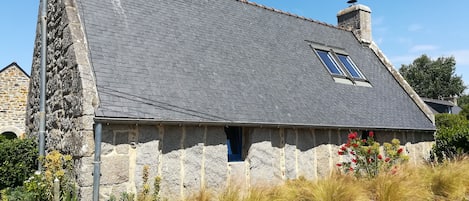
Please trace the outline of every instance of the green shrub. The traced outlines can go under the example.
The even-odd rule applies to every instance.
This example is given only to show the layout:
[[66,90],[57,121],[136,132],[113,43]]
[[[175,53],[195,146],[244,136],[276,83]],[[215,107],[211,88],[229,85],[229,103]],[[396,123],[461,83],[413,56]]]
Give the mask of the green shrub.
[[54,183],[56,183],[59,191],[56,195],[60,200],[67,201],[78,201],[77,193],[77,189],[72,170],[73,170],[73,158],[69,155],[63,155],[57,151],[50,151],[44,158],[40,160],[44,168],[43,172],[36,171],[31,177],[24,181],[23,185],[15,188],[7,188],[1,191],[0,195],[3,201],[23,200],[30,201],[45,201],[54,200]]
[[14,187],[21,186],[26,179],[34,172],[37,167],[37,156],[38,158],[37,144],[34,140],[30,139],[14,139],[10,140],[5,140],[0,142],[0,189],[4,189],[8,187]]
[[16,139],[16,135],[13,133],[9,133],[5,134],[0,134],[0,142],[7,140],[9,140]]
[[451,114],[436,114],[435,117],[435,123],[437,128],[457,127],[459,128],[463,127],[467,127],[469,126],[469,122],[465,117],[461,115]]
[[469,153],[469,122],[464,116],[451,114],[439,114],[435,116],[436,119],[437,131],[435,135],[435,145],[432,150],[432,159],[440,161],[447,158],[451,159]]

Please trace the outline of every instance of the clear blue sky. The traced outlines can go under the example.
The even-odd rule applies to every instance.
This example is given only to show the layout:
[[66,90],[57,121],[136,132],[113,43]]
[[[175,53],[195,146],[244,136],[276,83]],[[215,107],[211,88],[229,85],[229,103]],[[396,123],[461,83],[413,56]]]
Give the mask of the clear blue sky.
[[[359,3],[369,6],[372,11],[373,39],[397,68],[404,64],[408,64],[421,55],[426,54],[435,59],[441,56],[455,56],[457,64],[457,74],[462,75],[466,85],[469,85],[469,23],[465,20],[469,19],[466,13],[469,6],[469,0],[454,0],[449,2],[425,0],[397,0],[391,1],[369,0],[359,0]],[[39,0],[0,0],[0,39],[0,69],[15,60],[26,72],[30,73],[38,10]],[[251,0],[257,3],[310,18],[330,24],[336,25],[336,13],[347,6],[346,0],[315,1],[311,0]]]

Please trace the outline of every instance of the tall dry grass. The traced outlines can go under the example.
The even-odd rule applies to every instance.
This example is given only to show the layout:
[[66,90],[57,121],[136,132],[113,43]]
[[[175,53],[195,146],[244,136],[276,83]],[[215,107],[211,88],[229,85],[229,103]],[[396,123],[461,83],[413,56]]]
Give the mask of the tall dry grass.
[[465,159],[456,161],[446,161],[441,164],[435,165],[430,167],[426,166],[424,171],[426,179],[429,183],[431,191],[432,191],[434,196],[434,200],[469,200],[469,158],[466,157]]
[[227,188],[221,193],[217,195],[206,190],[204,190],[186,199],[188,201],[363,201],[428,201],[432,200],[443,201],[458,201],[469,200],[469,158],[465,158],[457,161],[449,161],[439,164],[426,164],[418,166],[404,165],[390,172],[381,173],[374,178],[356,178],[350,175],[336,174],[326,178],[314,181],[302,178],[286,181],[284,184],[276,186],[261,186],[253,187],[244,192],[236,187],[231,187]]
[[431,200],[432,196],[432,193],[428,183],[424,178],[420,169],[416,167],[406,166],[401,166],[389,172],[385,172],[381,173],[374,178],[368,180],[364,182],[367,187],[369,196],[370,194],[370,199],[376,201],[406,201],[410,200],[415,201],[422,201]]

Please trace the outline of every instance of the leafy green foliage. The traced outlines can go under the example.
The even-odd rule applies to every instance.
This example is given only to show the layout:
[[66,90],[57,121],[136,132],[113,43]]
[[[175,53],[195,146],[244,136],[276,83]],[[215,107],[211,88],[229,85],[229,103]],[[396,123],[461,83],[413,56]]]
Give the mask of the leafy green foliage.
[[461,77],[455,74],[456,66],[455,68],[456,63],[454,57],[441,57],[435,60],[430,59],[427,55],[423,55],[414,60],[412,64],[406,65],[402,65],[399,71],[402,75],[420,96],[437,99],[437,98],[442,97],[460,96],[466,88]]
[[463,109],[459,112],[459,116],[460,115],[466,118],[467,119],[469,119],[469,104],[463,104],[465,105],[461,105],[459,106]]
[[29,139],[14,139],[10,140],[4,140],[0,142],[0,189],[4,189],[8,187],[12,188],[14,187],[21,186],[26,179],[32,174],[37,166],[37,157],[38,153],[37,148],[37,144],[35,140]]
[[435,117],[435,123],[438,129],[439,128],[446,128],[453,127],[462,128],[467,127],[469,126],[469,122],[464,116],[452,114],[436,114]]
[[40,161],[43,163],[44,171],[40,172],[37,171],[22,184],[24,185],[14,188],[7,188],[1,191],[1,196],[2,200],[7,201],[11,200],[44,201],[55,200],[53,199],[54,185],[54,181],[58,181],[59,191],[58,199],[65,201],[77,201],[78,199],[76,189],[76,185],[73,179],[74,177],[72,173],[73,168],[72,163],[72,157],[69,155],[63,155],[57,151],[53,151],[48,153],[45,158]]
[[457,100],[459,106],[462,106],[469,105],[469,95],[461,95]]
[[435,116],[436,124],[438,129],[435,135],[435,139],[436,143],[432,150],[433,159],[441,160],[447,158],[454,158],[460,156],[464,154],[469,154],[469,122],[464,116],[451,114],[438,114]]
[[16,134],[8,132],[6,133],[4,133],[0,134],[0,142],[7,140],[11,140],[16,138],[17,137]]

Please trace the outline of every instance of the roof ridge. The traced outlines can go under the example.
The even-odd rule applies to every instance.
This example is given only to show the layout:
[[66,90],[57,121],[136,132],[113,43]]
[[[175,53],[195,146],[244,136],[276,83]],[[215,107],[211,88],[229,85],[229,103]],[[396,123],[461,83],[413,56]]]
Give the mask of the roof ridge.
[[0,68],[0,73],[1,73],[7,69],[11,67],[12,67],[16,66],[19,70],[29,78],[30,78],[30,75],[29,75],[21,68],[22,67],[18,65],[16,61],[13,61],[12,63],[1,69]]
[[327,23],[302,16],[288,12],[284,11],[271,7],[270,7],[260,4],[246,0],[235,0],[242,3],[254,6],[268,10],[274,12],[301,19],[307,21],[330,27],[346,31],[351,31],[344,28],[343,28],[330,24]]

